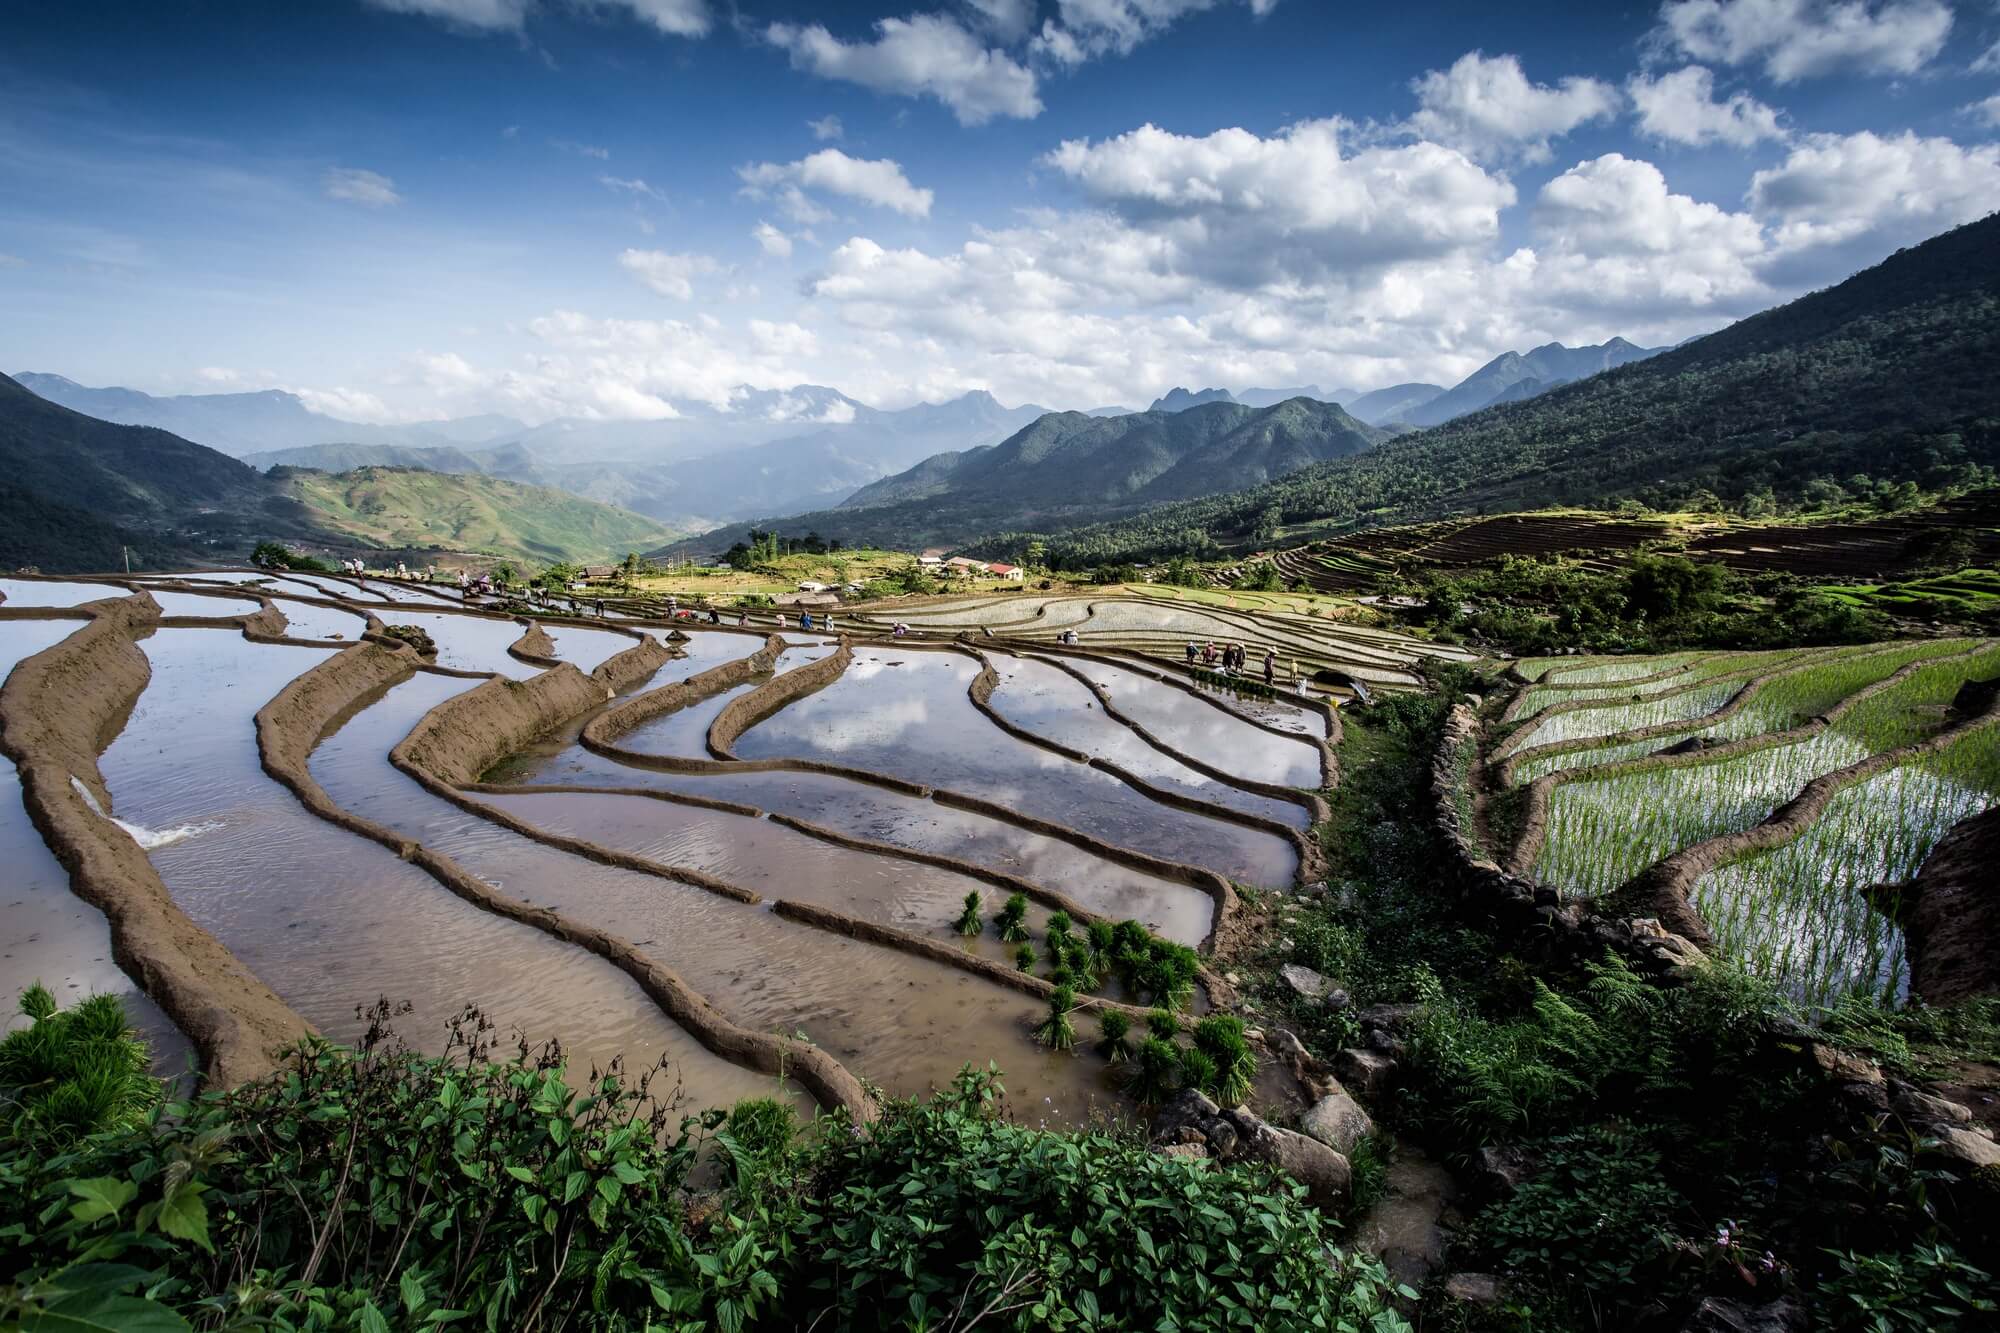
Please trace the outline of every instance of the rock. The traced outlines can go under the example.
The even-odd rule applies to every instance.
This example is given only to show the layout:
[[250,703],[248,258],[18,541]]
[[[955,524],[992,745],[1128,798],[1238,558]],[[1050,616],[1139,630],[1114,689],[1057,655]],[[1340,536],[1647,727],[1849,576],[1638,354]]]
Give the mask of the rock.
[[1791,1297],[1782,1297],[1767,1304],[1755,1305],[1717,1297],[1704,1299],[1684,1328],[1684,1333],[1788,1333],[1808,1327],[1803,1311]]
[[1393,1060],[1400,1059],[1404,1051],[1403,1042],[1386,1029],[1375,1029],[1368,1032],[1364,1040],[1368,1049],[1387,1056]]
[[1365,1049],[1349,1048],[1340,1052],[1335,1064],[1336,1072],[1341,1081],[1371,1098],[1385,1092],[1394,1073],[1394,1061],[1383,1053]]
[[1714,738],[1698,736],[1693,736],[1675,744],[1662,748],[1654,753],[1661,755],[1681,755],[1700,752],[1722,743]]
[[1524,1148],[1510,1146],[1482,1148],[1477,1157],[1479,1180],[1483,1189],[1492,1195],[1505,1197],[1540,1171],[1542,1163],[1539,1155]]
[[1206,1140],[1206,1125],[1220,1114],[1220,1109],[1213,1101],[1196,1089],[1187,1089],[1178,1093],[1158,1109],[1153,1122],[1154,1141],[1186,1142],[1186,1131],[1191,1130],[1200,1138]]
[[1292,1131],[1269,1127],[1273,1142],[1268,1160],[1307,1187],[1309,1201],[1324,1208],[1336,1208],[1345,1205],[1350,1188],[1351,1168],[1346,1157],[1314,1139]]
[[1344,1090],[1336,1090],[1322,1097],[1307,1110],[1301,1121],[1301,1128],[1305,1134],[1344,1155],[1351,1153],[1358,1142],[1374,1132],[1373,1122],[1365,1110]]
[[1864,1058],[1823,1043],[1812,1043],[1808,1051],[1814,1065],[1829,1080],[1841,1083],[1881,1083],[1885,1076],[1878,1066]]
[[1192,1160],[1207,1160],[1208,1156],[1206,1148],[1200,1144],[1177,1143],[1159,1149],[1162,1155]]
[[1280,975],[1293,992],[1305,998],[1314,999],[1323,998],[1332,987],[1331,981],[1319,972],[1301,965],[1287,963],[1279,968]]
[[1219,1118],[1206,1128],[1208,1149],[1216,1157],[1226,1161],[1235,1156],[1239,1145],[1240,1137],[1234,1125],[1226,1118]]
[[1349,994],[1345,989],[1336,988],[1329,991],[1324,998],[1324,1005],[1329,1009],[1338,1011],[1349,1007],[1352,1002]]
[[1925,1093],[1915,1088],[1903,1087],[1894,1092],[1891,1104],[1896,1113],[1905,1120],[1918,1125],[1970,1125],[1972,1118],[1970,1109],[1959,1103]]
[[1400,1004],[1381,1004],[1370,1006],[1359,1011],[1357,1017],[1363,1029],[1380,1029],[1390,1031],[1400,1031],[1411,1024],[1422,1006],[1414,1003]]
[[1444,1285],[1445,1295],[1450,1299],[1461,1304],[1485,1307],[1497,1304],[1501,1296],[1501,1284],[1498,1276],[1483,1273],[1463,1272],[1449,1276]]
[[1973,1170],[1991,1167],[2000,1167],[2000,1145],[1970,1129],[1951,1127],[1940,1127],[1936,1132],[1937,1152]]

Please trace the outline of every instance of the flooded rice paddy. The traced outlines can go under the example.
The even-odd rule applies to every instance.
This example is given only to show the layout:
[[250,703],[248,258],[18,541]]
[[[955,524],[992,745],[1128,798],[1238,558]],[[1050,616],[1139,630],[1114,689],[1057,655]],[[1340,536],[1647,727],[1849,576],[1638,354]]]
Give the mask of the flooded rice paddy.
[[[448,797],[391,764],[389,751],[431,713],[482,682],[422,668],[354,700],[312,748],[308,772],[337,809],[454,865],[521,907],[502,916],[395,851],[314,812],[263,766],[255,718],[295,678],[336,658],[365,628],[362,610],[432,635],[438,667],[528,681],[542,669],[507,652],[526,628],[510,618],[436,610],[395,584],[245,573],[207,576],[217,594],[154,589],[165,616],[249,615],[259,604],[232,589],[269,596],[288,618],[287,637],[326,645],[255,643],[233,628],[135,627],[130,633],[151,675],[99,755],[110,836],[135,841],[175,902],[307,1023],[337,1040],[356,1037],[378,998],[409,1007],[397,1029],[420,1048],[438,1049],[453,1017],[475,1004],[503,1030],[561,1042],[577,1072],[622,1054],[630,1065],[666,1058],[694,1104],[801,1091],[715,1054],[612,961],[571,942],[557,921],[606,935],[674,976],[740,1029],[809,1040],[890,1093],[918,1094],[947,1083],[964,1063],[997,1062],[1022,1118],[1072,1124],[1120,1109],[1103,1061],[1043,1050],[1028,1035],[1048,1006],[991,929],[967,940],[952,925],[969,895],[989,918],[1016,887],[1029,890],[1031,940],[1057,902],[1198,946],[1214,926],[1213,874],[1273,887],[1295,881],[1303,807],[1230,781],[1317,787],[1317,750],[1182,690],[1111,669],[1093,675],[1155,739],[1104,711],[1085,682],[1043,661],[1000,657],[990,716],[967,693],[982,664],[971,655],[864,645],[825,687],[772,701],[725,761],[709,753],[708,731],[724,708],[835,652],[833,639],[791,633],[773,670],[709,690],[618,738],[629,762],[581,745],[582,717],[551,719],[548,734],[486,775],[509,784]],[[0,946],[0,980],[15,992],[38,976],[63,995],[110,989],[127,996],[163,1060],[187,1062],[188,1046],[111,961],[104,918],[76,897],[27,816],[11,765],[0,772],[0,853],[20,868]],[[759,651],[762,635],[683,627],[673,658],[626,696],[671,686]],[[547,624],[558,658],[587,671],[638,641],[603,628]],[[0,667],[61,641],[86,620],[0,618]],[[5,580],[13,605],[70,606],[127,591],[107,583]],[[1002,726],[1088,753],[1083,763]],[[954,792],[989,809],[960,809]]]

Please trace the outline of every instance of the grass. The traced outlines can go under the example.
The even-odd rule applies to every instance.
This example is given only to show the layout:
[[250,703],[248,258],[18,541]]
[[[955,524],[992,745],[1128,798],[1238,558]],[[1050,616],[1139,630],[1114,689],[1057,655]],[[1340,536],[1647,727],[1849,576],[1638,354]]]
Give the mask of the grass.
[[822,555],[798,554],[781,557],[748,570],[687,566],[640,578],[637,586],[641,594],[660,597],[730,597],[751,594],[769,596],[796,592],[799,582],[818,582],[836,586],[850,582],[863,583],[913,567],[917,557],[904,552],[859,549]]
[[1976,618],[2000,612],[2000,570],[1970,567],[1949,574],[1877,584],[1825,585],[1818,591],[1844,603],[1908,617],[1923,618]]

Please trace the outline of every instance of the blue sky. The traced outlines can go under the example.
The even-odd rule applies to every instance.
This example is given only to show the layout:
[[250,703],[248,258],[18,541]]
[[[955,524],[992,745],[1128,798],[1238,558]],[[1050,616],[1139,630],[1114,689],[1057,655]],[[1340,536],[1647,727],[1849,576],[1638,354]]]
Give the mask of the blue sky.
[[1320,0],[931,0],[908,7],[675,0],[320,0],[120,5],[11,3],[0,53],[0,366],[166,392],[288,387],[333,414],[382,421],[498,410],[533,421],[730,409],[734,387],[824,383],[885,407],[977,389],[1060,408],[1143,402],[1175,383],[1370,388],[1413,378],[1451,382],[1499,352],[1547,341],[1677,341],[1832,280],[2000,204],[2000,8],[1985,0],[1678,0],[1662,4],[1349,6]]

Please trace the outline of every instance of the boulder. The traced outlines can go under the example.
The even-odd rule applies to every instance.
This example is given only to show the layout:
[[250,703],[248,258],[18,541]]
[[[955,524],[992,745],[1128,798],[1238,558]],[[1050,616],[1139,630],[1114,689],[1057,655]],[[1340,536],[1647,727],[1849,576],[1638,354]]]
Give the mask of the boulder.
[[1350,1154],[1358,1142],[1374,1132],[1375,1127],[1367,1112],[1343,1089],[1337,1089],[1323,1096],[1306,1111],[1301,1121],[1301,1128],[1306,1135],[1342,1154]]
[[1177,1156],[1194,1156],[1194,1149],[1219,1161],[1254,1161],[1276,1166],[1306,1186],[1313,1203],[1330,1208],[1345,1204],[1352,1172],[1346,1157],[1316,1140],[1271,1125],[1244,1108],[1222,1109],[1198,1090],[1183,1090],[1159,1109],[1153,1123],[1153,1142],[1158,1151],[1174,1150]]
[[1307,1187],[1309,1201],[1323,1208],[1336,1209],[1345,1205],[1351,1183],[1351,1168],[1346,1157],[1316,1140],[1289,1130],[1267,1127],[1271,1138],[1270,1155],[1263,1159],[1282,1170]]
[[1539,1154],[1518,1146],[1482,1148],[1476,1158],[1479,1183],[1483,1191],[1495,1197],[1505,1197],[1539,1172],[1542,1162]]
[[1789,1296],[1758,1306],[1716,1297],[1710,1297],[1703,1300],[1684,1328],[1684,1333],[1788,1333],[1808,1327],[1803,1309]]
[[1909,1123],[1918,1125],[1970,1126],[1973,1114],[1966,1106],[1950,1100],[1925,1093],[1915,1088],[1904,1086],[1894,1090],[1891,1104],[1897,1115]]
[[1340,1052],[1335,1064],[1336,1072],[1341,1081],[1369,1097],[1375,1097],[1386,1091],[1393,1077],[1396,1062],[1387,1055],[1377,1051],[1350,1047]]
[[1401,1032],[1412,1024],[1421,1007],[1414,1003],[1398,1004],[1381,1004],[1370,1006],[1359,1011],[1356,1017],[1364,1030],[1382,1030],[1392,1032]]
[[1938,1153],[1968,1168],[1974,1170],[2000,1167],[2000,1145],[1971,1129],[1952,1127],[1939,1127],[1935,1132]]
[[1463,1272],[1454,1274],[1445,1281],[1444,1292],[1449,1299],[1460,1304],[1483,1307],[1497,1304],[1501,1297],[1501,1284],[1498,1276],[1483,1273]]
[[1279,970],[1280,975],[1293,992],[1304,998],[1317,999],[1323,998],[1334,985],[1329,979],[1315,970],[1301,965],[1288,963],[1281,966]]

